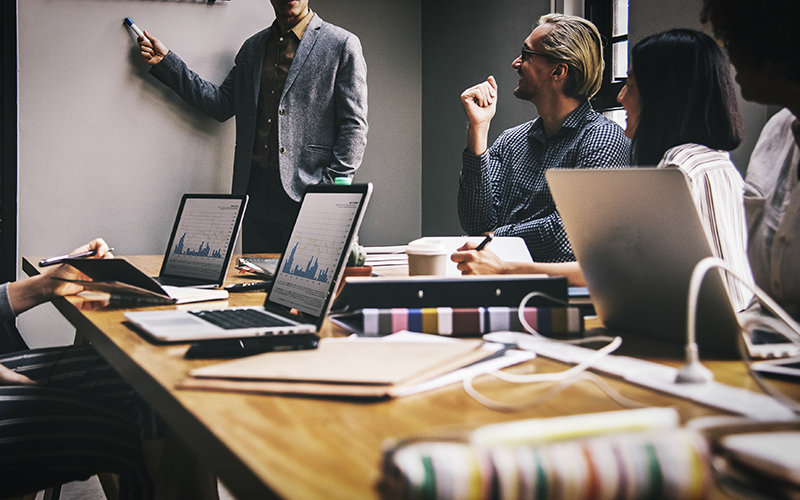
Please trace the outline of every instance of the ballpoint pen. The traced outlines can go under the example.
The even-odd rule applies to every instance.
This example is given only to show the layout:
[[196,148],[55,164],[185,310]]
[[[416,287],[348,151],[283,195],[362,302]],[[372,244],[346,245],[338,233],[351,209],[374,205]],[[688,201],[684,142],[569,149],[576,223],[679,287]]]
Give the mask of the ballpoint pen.
[[493,239],[493,235],[492,234],[488,234],[485,238],[475,249],[475,251],[480,251],[484,249],[492,240]]
[[[44,259],[39,262],[39,267],[45,267],[55,265],[60,263],[67,259],[71,259],[82,258],[90,257],[96,255],[97,251],[96,249],[88,251],[70,255],[63,255]],[[113,248],[109,248],[109,253],[115,249]]]

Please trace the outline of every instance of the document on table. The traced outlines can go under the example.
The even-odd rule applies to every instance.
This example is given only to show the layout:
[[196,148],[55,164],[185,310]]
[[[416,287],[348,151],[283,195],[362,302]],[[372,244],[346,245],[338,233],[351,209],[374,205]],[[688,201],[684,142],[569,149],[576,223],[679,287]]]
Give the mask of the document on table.
[[406,245],[397,245],[393,246],[366,246],[365,250],[367,254],[365,266],[379,266],[408,265],[407,257],[405,253]]
[[502,345],[473,340],[452,339],[408,332],[400,332],[380,339],[350,338],[327,338],[322,340],[319,349],[313,351],[270,353],[193,370],[190,377],[180,384],[181,388],[264,393],[279,393],[370,398],[391,398],[423,392],[461,381],[467,377],[489,372],[533,358],[533,353],[522,351],[504,351]]

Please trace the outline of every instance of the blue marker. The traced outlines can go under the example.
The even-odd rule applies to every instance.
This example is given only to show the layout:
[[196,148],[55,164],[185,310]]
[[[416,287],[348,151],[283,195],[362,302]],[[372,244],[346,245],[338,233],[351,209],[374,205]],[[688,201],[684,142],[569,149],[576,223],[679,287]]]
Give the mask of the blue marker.
[[137,37],[142,37],[144,40],[149,41],[140,28],[128,17],[124,18],[124,23],[133,30]]

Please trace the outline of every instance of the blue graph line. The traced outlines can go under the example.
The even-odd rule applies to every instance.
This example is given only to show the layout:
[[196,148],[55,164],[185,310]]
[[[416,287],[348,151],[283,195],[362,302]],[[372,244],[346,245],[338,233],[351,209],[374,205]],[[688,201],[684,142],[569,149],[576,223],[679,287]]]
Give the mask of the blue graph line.
[[202,241],[197,251],[187,248],[184,251],[184,240],[186,236],[186,233],[184,233],[177,244],[175,245],[174,254],[179,255],[195,256],[217,258],[222,259],[222,249],[219,249],[212,252],[210,249],[210,244]]
[[318,258],[311,257],[309,260],[304,270],[297,266],[293,267],[295,253],[299,245],[296,243],[291,252],[289,257],[285,262],[283,272],[296,276],[305,278],[325,283],[328,281],[329,268],[326,268],[317,275],[317,271],[319,266]]

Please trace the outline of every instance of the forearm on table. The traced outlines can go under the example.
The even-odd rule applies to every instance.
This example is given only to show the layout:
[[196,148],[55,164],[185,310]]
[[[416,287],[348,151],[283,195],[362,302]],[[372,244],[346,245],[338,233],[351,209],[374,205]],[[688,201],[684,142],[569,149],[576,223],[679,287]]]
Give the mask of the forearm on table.
[[35,276],[33,277],[9,283],[7,288],[9,304],[14,315],[18,315],[38,305],[51,300],[54,296],[52,285],[52,280],[44,276]]
[[546,274],[550,276],[562,276],[567,278],[569,286],[580,287],[585,286],[585,281],[579,264],[575,261],[571,262],[555,263],[508,263],[513,266],[520,266],[519,268],[528,271],[523,274]]

